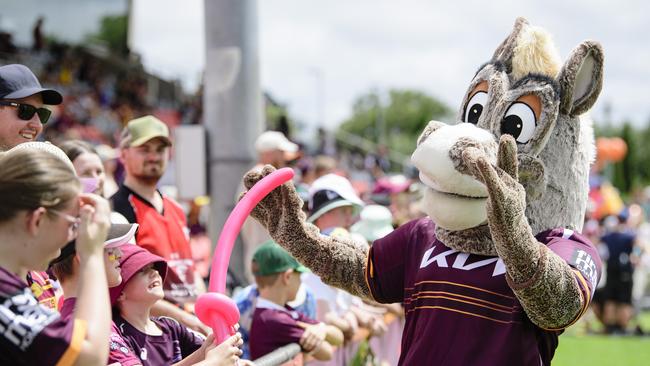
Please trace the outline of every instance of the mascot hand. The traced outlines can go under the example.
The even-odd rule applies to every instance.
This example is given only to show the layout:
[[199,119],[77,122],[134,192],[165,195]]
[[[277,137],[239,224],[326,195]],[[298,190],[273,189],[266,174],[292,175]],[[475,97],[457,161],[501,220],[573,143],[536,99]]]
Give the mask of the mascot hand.
[[463,159],[473,176],[487,187],[489,197],[487,203],[488,222],[492,231],[497,228],[506,235],[511,234],[510,230],[519,225],[521,220],[524,215],[526,206],[526,193],[524,188],[518,181],[518,166],[516,142],[511,135],[502,135],[500,140],[497,158],[497,166],[493,167],[489,162],[485,153],[478,149],[470,148],[463,152]]
[[[277,237],[290,230],[294,230],[302,228],[302,224],[305,220],[305,215],[302,211],[303,202],[298,195],[292,182],[288,181],[283,184],[272,191],[258,203],[250,214],[265,227],[273,238],[277,241]],[[255,169],[248,172],[243,179],[246,190],[250,189],[259,181],[276,170],[272,165],[266,165],[261,169]],[[244,192],[240,194],[240,199],[247,193]]]
[[535,238],[525,216],[526,202],[526,190],[518,181],[518,164],[516,143],[513,137],[509,135],[501,136],[497,157],[497,167],[492,166],[483,152],[477,149],[471,148],[463,152],[463,159],[472,175],[486,186],[489,196],[486,204],[488,225],[497,253],[503,260],[506,265],[507,271],[514,283],[524,283],[532,279],[541,260],[542,248]]

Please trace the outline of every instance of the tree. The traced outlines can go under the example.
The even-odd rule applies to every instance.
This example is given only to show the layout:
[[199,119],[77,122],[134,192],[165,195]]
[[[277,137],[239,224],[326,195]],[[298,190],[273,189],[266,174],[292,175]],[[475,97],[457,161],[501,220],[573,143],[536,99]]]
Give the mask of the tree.
[[442,102],[422,92],[413,90],[389,90],[387,100],[384,104],[380,95],[376,90],[358,97],[354,103],[352,116],[342,123],[340,130],[359,136],[378,144],[384,144],[390,149],[406,154],[411,154],[415,147],[417,138],[428,122],[433,119],[443,119],[451,117],[451,109]]
[[636,168],[639,179],[638,183],[641,185],[646,185],[650,184],[650,144],[647,143],[650,141],[650,119],[645,127],[635,133],[637,144],[636,148],[637,152]]
[[638,165],[637,165],[636,132],[629,122],[626,122],[620,130],[620,136],[625,142],[627,146],[627,152],[624,159],[614,165],[614,172],[613,183],[621,192],[628,193],[635,187],[637,182],[639,179],[639,172],[637,170]]
[[129,53],[127,41],[128,29],[128,15],[108,15],[101,18],[100,24],[100,28],[98,32],[87,37],[91,41],[100,41],[106,44],[109,49],[121,56],[125,56]]

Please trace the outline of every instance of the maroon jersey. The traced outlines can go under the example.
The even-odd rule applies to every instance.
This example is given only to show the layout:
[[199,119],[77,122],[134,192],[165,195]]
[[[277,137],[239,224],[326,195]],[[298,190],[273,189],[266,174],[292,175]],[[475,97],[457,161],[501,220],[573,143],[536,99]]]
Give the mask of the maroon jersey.
[[64,301],[63,301],[59,310],[62,319],[66,320],[72,318],[72,316],[76,307],[76,298],[72,297],[68,297],[70,298],[64,298]]
[[0,365],[73,365],[77,358],[86,334],[86,322],[78,320],[63,320],[57,311],[40,304],[26,283],[14,274],[0,267]]
[[[386,237],[375,241],[370,252],[366,276],[371,293],[377,301],[385,303],[401,302],[405,305],[406,322],[402,338],[402,351],[399,365],[549,365],[558,343],[558,337],[562,329],[547,330],[539,328],[530,321],[505,279],[505,266],[500,258],[469,254],[450,249],[435,237],[435,224],[428,218],[408,222]],[[576,280],[582,290],[584,301],[582,312],[587,309],[600,275],[601,265],[597,251],[584,237],[568,229],[553,229],[539,234],[535,237],[574,268]]]
[[121,366],[129,366],[142,365],[142,361],[136,356],[134,351],[123,337],[115,322],[111,322],[111,331],[109,337],[109,354],[108,365],[117,363]]
[[119,316],[114,316],[114,321],[126,342],[127,342],[131,349],[135,350],[140,360],[142,365],[147,366],[170,365],[178,362],[200,348],[205,339],[202,335],[187,328],[174,319],[166,317],[153,317],[151,318],[162,331],[162,335],[157,336],[145,334],[134,327],[125,320]]
[[[125,340],[114,322],[111,322],[111,329],[109,337],[109,357],[108,364],[118,363],[122,366],[130,366],[141,365],[142,363]],[[61,317],[65,320],[72,318],[76,305],[76,298],[70,297],[72,298],[65,298],[60,310]]]
[[304,333],[304,329],[297,324],[298,321],[310,324],[317,324],[318,322],[299,313],[289,306],[283,307],[263,298],[259,297],[256,306],[252,319],[249,338],[251,359],[256,359],[281,347],[291,343],[298,343]]

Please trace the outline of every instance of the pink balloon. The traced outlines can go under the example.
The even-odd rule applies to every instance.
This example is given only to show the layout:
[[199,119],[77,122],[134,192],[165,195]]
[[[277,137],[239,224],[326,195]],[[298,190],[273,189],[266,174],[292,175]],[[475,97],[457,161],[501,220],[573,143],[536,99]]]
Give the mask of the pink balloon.
[[195,313],[203,323],[211,327],[215,335],[215,343],[221,343],[230,335],[234,333],[233,326],[238,322],[240,315],[237,307],[233,300],[224,295],[228,265],[234,243],[244,222],[254,207],[267,195],[273,190],[285,182],[293,178],[295,172],[290,168],[283,168],[273,172],[255,184],[238,203],[227,219],[221,232],[213,258],[210,277],[209,292],[199,296],[195,305]]
[[215,335],[215,343],[219,344],[235,332],[233,326],[238,323],[240,316],[238,308],[233,300],[222,293],[210,292],[206,292],[198,297],[195,307],[195,312],[198,318],[205,324],[212,328]]

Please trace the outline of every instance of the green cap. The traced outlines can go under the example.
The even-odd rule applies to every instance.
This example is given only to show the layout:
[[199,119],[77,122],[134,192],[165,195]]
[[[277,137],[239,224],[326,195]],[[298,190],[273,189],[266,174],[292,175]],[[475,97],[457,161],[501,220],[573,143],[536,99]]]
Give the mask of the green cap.
[[289,269],[292,269],[300,273],[308,272],[310,270],[302,265],[284,249],[272,240],[270,240],[263,243],[255,252],[253,256],[253,261],[257,263],[258,271],[253,275],[258,276],[267,276],[283,272]]
[[167,145],[171,145],[172,143],[169,136],[169,131],[167,125],[155,117],[150,115],[148,115],[143,117],[131,120],[123,130],[121,136],[120,143],[120,147],[136,147],[145,143],[154,138],[159,138],[164,141]]

